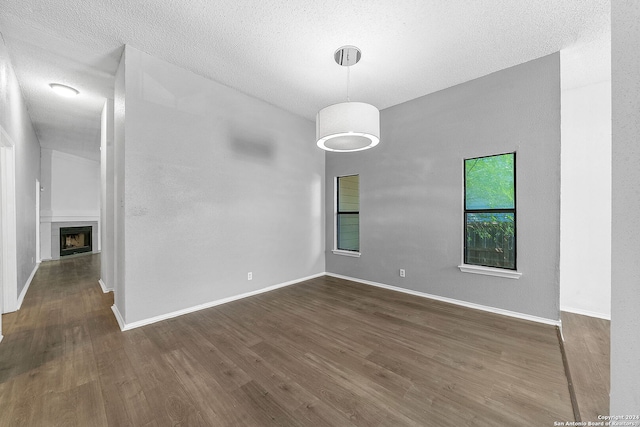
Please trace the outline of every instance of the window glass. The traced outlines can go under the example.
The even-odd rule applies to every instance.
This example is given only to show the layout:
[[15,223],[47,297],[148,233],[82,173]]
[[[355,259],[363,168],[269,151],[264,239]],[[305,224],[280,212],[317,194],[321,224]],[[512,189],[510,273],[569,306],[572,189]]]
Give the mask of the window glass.
[[465,178],[466,182],[465,191],[465,195],[466,209],[513,209],[515,205],[514,158],[514,153],[501,155],[470,159],[465,160]]
[[468,264],[516,270],[516,238],[515,179],[515,152],[501,155],[469,159],[464,160],[465,176],[465,203],[464,220],[465,236],[464,263]]
[[359,251],[359,175],[337,177],[337,207],[336,248],[340,250]]

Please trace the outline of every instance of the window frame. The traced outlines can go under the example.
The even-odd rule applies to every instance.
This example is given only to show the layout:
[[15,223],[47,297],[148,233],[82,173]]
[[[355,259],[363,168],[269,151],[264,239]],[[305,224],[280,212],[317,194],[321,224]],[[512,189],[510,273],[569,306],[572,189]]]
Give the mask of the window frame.
[[[517,151],[496,154],[466,158],[463,159],[463,233],[462,259],[462,263],[459,267],[461,271],[471,273],[484,274],[518,279],[521,275],[517,270],[518,265],[517,246]],[[513,249],[514,257],[513,268],[482,264],[470,263],[467,262],[467,241],[468,243],[467,218],[467,214],[483,214],[485,213],[490,214],[495,213],[512,214],[514,227],[513,238]],[[513,155],[513,208],[497,209],[467,209],[467,179],[466,162],[470,160],[483,159],[493,157],[499,157],[506,155]]]
[[[335,177],[334,182],[335,195],[334,202],[334,243],[332,252],[337,255],[342,255],[354,257],[360,257],[361,254],[360,249],[360,181],[360,175],[356,173],[341,175]],[[358,250],[343,249],[339,248],[339,215],[344,214],[352,215],[357,214],[358,216]],[[352,177],[357,175],[358,179],[358,211],[349,211],[341,212],[339,203],[340,189],[339,191],[340,183],[340,179],[345,178]]]

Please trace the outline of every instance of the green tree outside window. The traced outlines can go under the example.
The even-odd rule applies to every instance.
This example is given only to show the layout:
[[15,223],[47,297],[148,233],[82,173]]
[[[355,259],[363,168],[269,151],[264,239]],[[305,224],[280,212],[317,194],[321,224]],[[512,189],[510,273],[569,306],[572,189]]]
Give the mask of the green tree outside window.
[[498,155],[468,159],[464,159],[465,180],[465,210],[464,215],[465,239],[464,264],[478,265],[516,270],[516,196],[515,153],[507,153]]

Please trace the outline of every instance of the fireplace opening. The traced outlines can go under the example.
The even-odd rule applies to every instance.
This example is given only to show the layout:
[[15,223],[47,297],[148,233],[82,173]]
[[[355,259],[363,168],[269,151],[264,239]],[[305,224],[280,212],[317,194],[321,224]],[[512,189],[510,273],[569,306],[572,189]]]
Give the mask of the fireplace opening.
[[60,228],[60,256],[64,256],[92,251],[92,226],[86,227],[70,227]]

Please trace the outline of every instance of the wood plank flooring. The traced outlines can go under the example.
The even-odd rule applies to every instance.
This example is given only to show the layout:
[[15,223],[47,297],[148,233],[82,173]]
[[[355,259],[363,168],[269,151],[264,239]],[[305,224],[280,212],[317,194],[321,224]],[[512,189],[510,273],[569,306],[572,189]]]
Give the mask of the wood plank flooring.
[[272,426],[468,426],[553,425],[554,421],[572,421],[572,410],[555,328],[477,311],[329,277],[324,277],[122,333],[111,312],[112,294],[103,294],[99,286],[99,254],[42,263],[20,311],[3,316],[4,340],[0,345],[0,426]]
[[598,421],[598,415],[609,415],[610,359],[610,321],[561,311],[561,316],[565,340],[564,345],[567,357],[582,421]]

